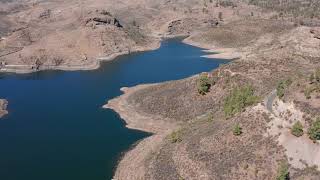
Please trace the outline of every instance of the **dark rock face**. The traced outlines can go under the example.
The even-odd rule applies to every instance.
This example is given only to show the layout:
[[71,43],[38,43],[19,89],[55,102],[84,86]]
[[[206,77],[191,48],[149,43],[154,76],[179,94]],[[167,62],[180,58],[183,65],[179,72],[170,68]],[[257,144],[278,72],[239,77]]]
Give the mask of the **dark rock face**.
[[111,15],[111,13],[105,10],[100,10],[102,11],[97,11],[94,13],[88,13],[92,16],[88,18],[87,19],[85,24],[86,26],[101,25],[112,25],[116,27],[120,28],[124,27],[120,24],[120,21]]
[[314,35],[314,38],[319,39],[320,39],[320,30],[318,29],[313,29],[309,32]]
[[122,26],[119,21],[115,18],[109,17],[96,17],[92,19],[93,21],[97,22],[96,25],[100,25],[105,24],[113,25],[117,27],[122,27]]
[[44,19],[49,18],[51,14],[51,10],[49,9],[46,10],[41,13],[40,13],[39,17],[40,19]]

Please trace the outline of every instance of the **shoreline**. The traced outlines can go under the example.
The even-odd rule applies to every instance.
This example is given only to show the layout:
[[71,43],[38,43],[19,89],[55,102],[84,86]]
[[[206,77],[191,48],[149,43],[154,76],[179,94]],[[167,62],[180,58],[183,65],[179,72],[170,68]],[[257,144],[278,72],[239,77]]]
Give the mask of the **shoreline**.
[[133,50],[131,52],[127,51],[120,52],[111,54],[111,55],[106,56],[98,57],[93,61],[89,64],[77,65],[69,65],[71,66],[65,65],[57,66],[45,65],[39,69],[37,69],[39,70],[31,69],[31,65],[8,65],[11,66],[18,66],[23,67],[23,66],[28,67],[30,68],[23,68],[19,69],[13,68],[0,68],[0,73],[8,73],[25,74],[37,72],[42,71],[51,70],[72,71],[80,71],[95,70],[100,68],[101,66],[101,62],[106,61],[112,61],[116,59],[118,57],[123,55],[127,55],[131,53],[133,53],[142,52],[155,50],[161,47],[161,39],[156,39],[156,40],[147,46],[145,47],[137,47]]
[[[132,87],[122,87],[123,94],[108,101],[109,102],[102,107],[114,110],[126,123],[126,128],[144,131],[152,133],[151,136],[137,142],[132,148],[125,152],[124,152],[117,165],[114,177],[116,179],[140,179],[144,177],[145,171],[143,164],[148,155],[157,149],[162,143],[164,138],[174,130],[179,127],[179,123],[168,123],[168,121],[163,121],[162,117],[150,114],[139,112],[138,109],[128,102],[128,97],[138,90],[159,84],[158,82],[154,84],[143,84]],[[232,59],[239,58],[240,56],[235,49],[213,48],[216,46],[195,42],[191,40],[191,36],[180,35],[174,36],[164,36],[154,38],[157,39],[147,47],[139,47],[131,52],[138,52],[151,51],[160,48],[162,40],[185,37],[181,42],[189,45],[204,49],[203,52],[214,52],[218,54],[205,55],[201,57],[225,59]],[[120,53],[115,53],[105,57],[99,57],[89,66],[79,65],[81,66],[56,66],[53,68],[48,68],[37,70],[16,70],[16,69],[4,71],[0,69],[0,73],[29,73],[48,70],[78,71],[85,70],[94,70],[100,68],[102,61],[111,61],[122,55],[131,54],[125,51]]]
[[[114,110],[125,122],[127,128],[139,130],[154,133],[149,137],[137,142],[137,144],[123,154],[119,161],[115,171],[114,179],[143,179],[146,172],[145,168],[143,163],[154,150],[161,146],[165,137],[169,135],[173,131],[179,127],[179,123],[173,124],[166,123],[158,116],[151,114],[141,113],[134,105],[128,102],[128,98],[135,93],[135,92],[148,87],[156,85],[161,83],[157,83],[153,84],[143,84],[132,87],[126,87],[120,88],[123,94],[108,101],[103,107]],[[205,57],[212,58],[230,59],[241,58],[240,54],[236,53],[236,49],[232,49],[228,51],[221,51],[224,49],[220,48],[219,54],[209,55]],[[189,36],[182,41],[182,42],[196,47],[206,49],[208,49],[203,51],[211,52],[213,51],[215,52],[212,46],[202,44],[191,41]]]
[[76,65],[63,65],[59,66],[49,65],[43,65],[40,69],[36,70],[37,69],[31,69],[32,65],[8,65],[6,66],[18,67],[22,67],[24,66],[29,68],[0,68],[0,73],[8,73],[25,74],[49,70],[73,71],[82,71],[95,70],[101,68],[101,62],[106,61],[113,61],[118,57],[123,55],[127,55],[131,53],[136,53],[141,52],[152,51],[160,48],[163,40],[175,38],[182,38],[182,43],[183,43],[200,48],[204,49],[203,52],[212,53],[216,54],[211,54],[200,56],[203,57],[213,59],[224,59],[228,60],[241,58],[244,54],[239,52],[234,48],[219,48],[212,45],[196,42],[190,39],[192,36],[184,34],[174,35],[165,35],[165,34],[161,36],[155,36],[155,41],[145,47],[138,47],[130,52],[129,51],[125,51],[111,54],[111,55],[99,57],[95,58],[95,60],[88,64]]
[[192,40],[191,41],[192,36],[188,36],[190,37],[185,38],[182,42],[189,45],[205,49],[202,51],[209,53],[216,53],[214,54],[204,55],[200,57],[203,57],[213,59],[225,59],[229,60],[234,59],[238,59],[243,57],[243,53],[238,51],[236,48],[220,48],[213,45],[202,43],[196,42]]
[[130,129],[140,130],[143,131],[156,134],[164,132],[170,129],[171,129],[172,126],[176,126],[175,124],[171,123],[167,123],[161,120],[164,118],[160,116],[156,116],[138,111],[135,107],[128,102],[128,98],[136,92],[142,89],[159,84],[160,83],[156,83],[154,84],[143,84],[131,87],[123,87],[120,89],[123,93],[123,94],[108,101],[107,104],[103,105],[103,108],[107,109],[111,109],[118,113],[122,120],[123,119],[126,123],[126,127]]
[[113,99],[109,100],[107,104],[102,107],[114,110],[125,122],[127,128],[139,130],[152,133],[152,135],[148,137],[137,142],[135,146],[123,153],[123,156],[119,160],[115,172],[114,179],[143,179],[146,172],[144,165],[145,160],[147,159],[149,154],[155,151],[161,145],[162,141],[166,136],[172,132],[172,130],[178,127],[177,123],[169,123],[169,121],[163,121],[162,117],[144,113],[140,112],[132,105],[128,102],[128,98],[137,91],[158,84],[145,84],[141,85],[138,85],[130,88],[126,87],[120,89],[125,93]]

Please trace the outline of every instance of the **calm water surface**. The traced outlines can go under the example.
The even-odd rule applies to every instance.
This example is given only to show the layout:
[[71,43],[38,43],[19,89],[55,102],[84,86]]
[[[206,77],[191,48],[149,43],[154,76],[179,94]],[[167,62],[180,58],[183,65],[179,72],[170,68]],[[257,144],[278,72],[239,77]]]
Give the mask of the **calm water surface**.
[[143,83],[153,83],[184,78],[200,72],[211,70],[226,62],[222,60],[213,60],[199,57],[203,54],[201,49],[184,44],[178,39],[164,41],[160,49],[153,51],[122,56],[111,62],[105,62],[99,70],[66,72],[62,71],[46,71],[23,75],[5,74],[0,74],[0,97],[9,100],[9,115],[0,121],[0,180],[102,180],[111,179],[117,162],[122,153],[129,149],[134,143],[149,135],[148,133],[127,129],[123,122],[115,112],[101,108],[107,101],[121,94],[119,89],[124,86],[132,86]]

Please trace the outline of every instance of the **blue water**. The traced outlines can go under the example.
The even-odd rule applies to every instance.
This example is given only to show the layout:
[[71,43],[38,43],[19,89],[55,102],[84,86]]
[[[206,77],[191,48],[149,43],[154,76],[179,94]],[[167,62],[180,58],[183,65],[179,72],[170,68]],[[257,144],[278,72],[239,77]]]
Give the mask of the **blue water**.
[[0,97],[9,100],[9,114],[0,120],[0,180],[102,180],[111,179],[116,165],[122,153],[129,149],[134,143],[151,134],[139,131],[127,129],[124,123],[114,111],[101,108],[107,101],[121,94],[120,88],[124,86],[132,86],[143,83],[151,83],[184,78],[203,71],[208,71],[227,61],[201,58],[204,54],[201,49],[184,44],[177,39],[163,41],[160,49],[153,51],[122,56],[111,62],[104,62],[101,68],[91,71],[76,71],[72,72],[56,71],[47,71],[21,75],[5,74],[0,74]]

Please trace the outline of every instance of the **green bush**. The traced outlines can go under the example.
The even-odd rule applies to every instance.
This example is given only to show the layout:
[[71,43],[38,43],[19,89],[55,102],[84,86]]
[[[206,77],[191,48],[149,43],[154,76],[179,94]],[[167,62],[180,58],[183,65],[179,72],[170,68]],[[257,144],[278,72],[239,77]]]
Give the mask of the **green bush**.
[[300,121],[296,122],[292,127],[291,132],[294,136],[298,137],[302,136],[304,132],[303,131],[303,127],[301,123],[300,122]]
[[211,86],[215,85],[216,81],[217,81],[217,77],[211,77],[209,78],[207,73],[203,73],[205,74],[201,74],[199,79],[198,82],[197,87],[198,85],[198,93],[202,95],[204,95],[210,91]]
[[200,78],[198,82],[198,93],[202,95],[204,95],[209,92],[211,86],[210,81],[207,75],[206,74],[202,74],[201,76],[200,74]]
[[309,138],[312,140],[317,141],[315,140],[320,140],[320,118],[317,118],[315,122],[313,122],[313,123],[310,127],[308,131]]
[[175,143],[183,141],[182,140],[181,135],[181,131],[173,131],[169,136],[169,140],[171,143]]
[[287,80],[280,81],[277,86],[277,95],[280,99],[284,97],[285,89],[292,84],[292,80],[291,79],[287,79]]
[[288,164],[284,162],[282,162],[279,167],[277,173],[276,180],[288,180],[290,179],[289,175],[289,171]]
[[239,124],[236,124],[233,128],[233,134],[236,136],[238,136],[242,134],[242,129]]
[[225,100],[224,105],[224,112],[227,117],[233,116],[235,114],[241,112],[245,109],[245,107],[255,104],[258,100],[259,99],[258,97],[254,95],[254,89],[252,88],[253,87],[248,85],[239,88],[235,88],[231,93]]

